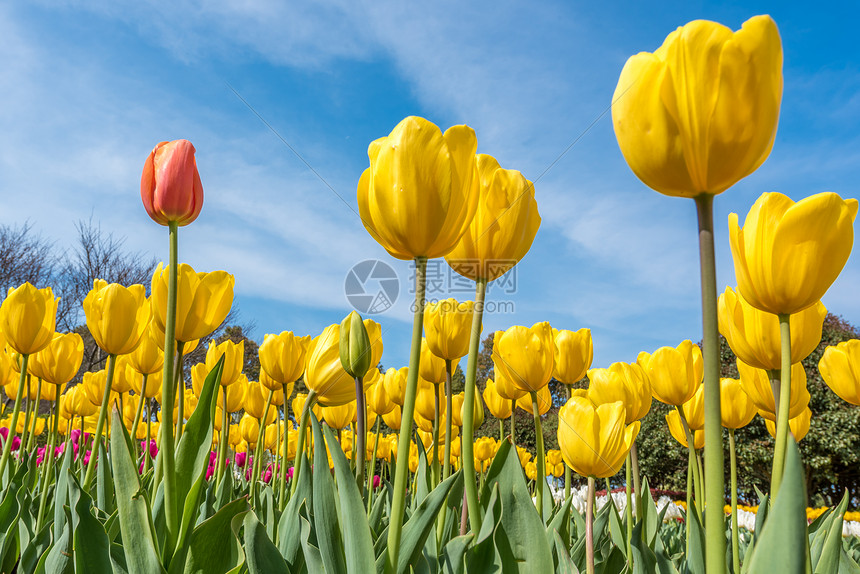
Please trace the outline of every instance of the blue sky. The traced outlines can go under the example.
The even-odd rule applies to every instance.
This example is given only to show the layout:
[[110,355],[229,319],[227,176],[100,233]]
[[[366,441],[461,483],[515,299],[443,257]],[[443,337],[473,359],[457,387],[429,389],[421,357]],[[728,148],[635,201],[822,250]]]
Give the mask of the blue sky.
[[[256,320],[255,339],[284,330],[314,335],[349,312],[343,281],[353,264],[376,257],[393,265],[401,279],[401,295],[392,310],[374,317],[383,324],[386,366],[406,364],[410,332],[409,266],[391,259],[364,230],[356,214],[355,186],[367,163],[367,143],[388,133],[405,115],[422,115],[443,128],[465,122],[476,130],[479,149],[536,181],[536,195],[543,221],[533,247],[516,271],[516,293],[490,288],[489,301],[514,303],[514,312],[488,314],[484,332],[548,319],[557,328],[592,328],[596,367],[634,358],[639,351],[702,338],[695,217],[693,201],[660,196],[633,176],[617,148],[607,108],[622,66],[630,54],[656,49],[671,30],[696,18],[714,19],[736,29],[753,14],[771,13],[781,30],[785,56],[785,87],[779,129],[772,154],[762,168],[716,199],[718,289],[735,284],[725,224],[730,211],[744,215],[761,192],[778,190],[796,200],[824,190],[860,197],[860,55],[854,30],[859,8],[848,2],[813,11],[802,2],[667,3],[521,2],[290,2],[250,0],[241,3],[139,0],[135,2],[69,0],[62,2],[6,2],[0,8],[0,223],[31,222],[39,232],[63,245],[74,239],[74,222],[93,216],[105,229],[127,237],[128,248],[167,257],[167,232],[147,217],[139,199],[140,172],[146,155],[158,141],[186,138],[194,142],[206,198],[200,218],[180,233],[180,257],[198,270],[226,269],[236,276],[236,302],[244,318]],[[824,301],[830,310],[860,325],[860,256],[855,252]],[[319,178],[235,95],[234,90],[314,168]]]

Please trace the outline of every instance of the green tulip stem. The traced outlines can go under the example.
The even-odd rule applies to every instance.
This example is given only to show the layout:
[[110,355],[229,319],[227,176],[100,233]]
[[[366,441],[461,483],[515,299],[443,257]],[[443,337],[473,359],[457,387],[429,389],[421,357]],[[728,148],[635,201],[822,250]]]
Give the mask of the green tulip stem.
[[[566,501],[570,498],[571,488],[571,469],[566,463],[564,466],[564,500]],[[564,385],[567,395],[567,401],[572,397],[572,387],[569,385]],[[569,543],[569,539],[565,542]],[[512,417],[513,415],[513,409],[512,411]]]
[[[433,437],[433,461],[431,471],[432,484],[434,488],[439,484],[441,475],[441,469],[438,444],[441,419],[439,392],[439,384],[434,384],[434,414]],[[450,420],[450,411],[447,411],[446,417]]]
[[[175,334],[178,284],[178,225],[174,220],[168,223],[169,235],[169,251],[168,292],[166,309],[162,393],[162,423],[160,427],[161,439],[157,465],[160,461],[163,482],[165,522],[166,530],[165,556],[172,556],[179,534],[179,504],[176,489],[174,431],[172,422],[175,397],[175,387],[174,358],[176,350]],[[158,485],[158,480],[153,485],[154,492]]]
[[290,491],[291,497],[295,492],[297,487],[299,476],[304,465],[305,452],[305,444],[310,412],[316,401],[317,395],[314,390],[310,390],[306,399],[302,410],[297,444],[296,455],[297,460],[294,465],[294,474],[291,480],[291,486]]
[[75,471],[77,476],[80,476],[82,466],[82,462],[85,451],[85,445],[86,439],[84,431],[84,417],[82,414],[80,417],[80,433],[78,441],[78,454],[75,461],[76,468]]
[[181,438],[184,428],[184,421],[185,417],[184,412],[186,386],[183,371],[183,360],[184,342],[178,341],[176,345],[176,364],[174,368],[175,378],[174,387],[178,393],[177,418],[175,436],[177,441]]
[[41,400],[42,379],[37,377],[36,397],[34,403],[26,450],[28,452],[32,451],[36,434],[36,430]]
[[537,398],[537,392],[530,391],[535,429],[536,443],[536,504],[539,515],[543,521],[543,504],[544,486],[546,482],[544,440]]
[[[450,461],[451,455],[451,443],[453,430],[452,399],[453,395],[452,384],[452,361],[446,359],[446,379],[445,383],[446,403],[446,430],[444,448],[444,460],[443,480],[449,478],[451,467]],[[447,507],[443,506],[443,513]]]
[[25,451],[24,447],[26,443],[28,432],[30,425],[30,415],[32,404],[30,397],[31,392],[31,378],[29,374],[26,375],[26,404],[24,407],[24,419],[21,436],[18,459],[17,463],[20,464],[21,460],[21,453]]
[[776,439],[774,453],[771,488],[772,500],[776,500],[783,474],[789,428],[789,421],[791,394],[791,347],[790,314],[779,314],[781,349],[781,361],[780,388],[778,408],[776,419]]
[[54,457],[54,450],[59,427],[59,414],[60,398],[62,390],[62,385],[55,385],[55,394],[53,414],[53,426],[43,460],[43,471],[42,484],[40,490],[40,499],[35,532],[40,532],[43,525],[44,512],[46,507],[48,486],[52,476]]
[[[693,486],[692,490],[696,501],[696,512],[700,515],[703,504],[701,489],[701,479],[695,451],[694,433],[690,429],[685,416],[681,407],[676,407],[679,413],[682,424],[688,444],[688,468],[693,479]],[[689,499],[687,512],[689,513],[691,507]],[[688,496],[690,489],[688,480]]]
[[[354,438],[354,444],[356,449],[355,464],[356,479],[360,494],[363,494],[366,462],[366,421],[367,413],[363,377],[355,376],[356,402],[356,430]],[[370,368],[376,369],[376,365]]]
[[628,452],[625,465],[625,480],[626,502],[625,512],[627,521],[626,522],[626,549],[627,555],[628,571],[633,572],[633,566],[632,544],[633,530],[633,499],[631,486],[632,476],[632,458],[630,452]]
[[[279,483],[279,490],[278,507],[282,513],[286,504],[286,481],[287,465],[289,442],[289,429],[290,421],[288,415],[289,395],[287,383],[282,385],[284,397],[283,412],[283,417],[284,431],[282,441],[280,464]],[[226,406],[226,394],[225,396],[225,408]]]
[[741,573],[740,566],[739,539],[737,505],[737,467],[736,456],[735,433],[734,429],[728,429],[729,441],[730,465],[731,497],[731,518],[732,540],[732,547],[733,573]]
[[142,417],[144,402],[146,401],[145,396],[146,386],[148,375],[144,374],[141,388],[141,392],[138,398],[138,403],[134,420],[131,431],[131,436],[133,448],[133,458],[136,460],[138,456],[137,451],[138,446],[137,433]]
[[151,399],[145,398],[147,405],[146,437],[144,460],[144,473],[148,471],[151,463],[150,445],[151,443],[151,434],[152,404]]
[[587,482],[586,519],[586,524],[585,528],[586,532],[586,558],[587,574],[595,574],[594,539],[594,509],[595,487],[595,477],[588,477]]
[[254,463],[252,469],[252,473],[251,484],[255,487],[262,472],[264,449],[264,439],[266,423],[274,392],[273,390],[269,389],[262,417],[259,421],[258,430],[258,435],[255,448],[255,454]]
[[82,486],[85,491],[89,491],[91,485],[95,475],[94,474],[97,462],[99,447],[100,446],[109,403],[116,361],[116,355],[111,353],[108,357],[106,382],[96,426],[93,445],[84,481]]
[[410,441],[414,419],[414,410],[416,397],[425,304],[426,271],[427,259],[423,257],[416,257],[414,316],[409,366],[406,386],[402,408],[401,424],[398,443],[397,461],[388,535],[388,551],[385,564],[385,574],[394,574],[398,569],[399,552],[405,506],[406,489],[408,481]]
[[516,400],[511,400],[511,409],[512,409],[510,421],[511,437],[511,441],[516,453],[515,423],[516,411]]
[[774,370],[768,370],[767,372],[771,387],[772,392],[774,399],[774,405],[777,410],[780,403],[780,389],[781,373],[781,369],[776,369]]
[[499,419],[499,442],[502,443],[500,442],[504,440],[504,421],[501,419]]
[[726,561],[725,519],[723,509],[725,500],[724,483],[724,466],[720,398],[720,363],[713,214],[713,195],[705,193],[695,197],[698,219],[702,298],[703,338],[705,434],[705,474],[702,478],[704,482],[705,501],[714,511],[705,513],[706,551],[706,569],[709,574],[725,573]]
[[631,468],[633,476],[634,493],[637,498],[637,503],[641,502],[643,493],[641,491],[641,478],[638,460],[638,450],[636,441],[634,440],[630,453],[631,457]]
[[369,469],[367,475],[367,487],[368,491],[367,504],[367,511],[369,515],[371,510],[374,490],[373,487],[373,480],[375,473],[378,446],[379,440],[380,426],[382,418],[380,415],[377,415],[375,425],[375,431],[374,444]]
[[226,409],[227,403],[227,387],[221,385],[222,399],[222,411],[221,430],[219,443],[217,464],[216,471],[216,484],[220,485],[225,470],[227,453],[229,441],[229,432],[228,413]]
[[[476,279],[476,291],[471,329],[469,350],[465,380],[465,388],[462,419],[461,457],[470,524],[472,531],[476,535],[481,529],[481,513],[475,476],[475,469],[473,448],[474,444],[474,411],[476,384],[477,365],[482,327],[482,320],[487,283],[487,279],[480,278]],[[542,507],[539,500],[538,508]]]

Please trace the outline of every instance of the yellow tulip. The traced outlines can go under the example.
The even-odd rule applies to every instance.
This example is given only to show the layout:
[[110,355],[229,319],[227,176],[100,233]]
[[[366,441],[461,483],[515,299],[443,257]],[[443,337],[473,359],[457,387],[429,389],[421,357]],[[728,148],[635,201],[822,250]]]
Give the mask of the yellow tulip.
[[446,407],[446,400],[443,385],[436,384],[419,377],[415,403],[415,412],[422,417],[432,423],[435,417],[436,410],[436,405],[439,405],[440,418],[445,411]]
[[[789,425],[790,431],[796,442],[800,442],[806,435],[810,428],[812,412],[810,408],[806,407],[796,416],[789,420]],[[775,438],[776,434],[776,430],[774,422],[766,418],[765,422],[767,429],[771,436]]]
[[620,401],[596,406],[588,399],[583,397],[573,397],[559,410],[558,441],[565,462],[576,472],[585,477],[605,478],[615,475],[621,467],[639,431],[640,423],[637,421],[629,425],[625,425],[625,407]]
[[[366,391],[366,398],[368,411],[369,415],[371,412],[381,416],[391,411],[395,406],[388,396],[383,380],[379,377],[376,382],[371,384]],[[376,368],[376,373],[380,372]]]
[[[156,321],[154,316],[150,323],[149,334],[158,346],[159,350],[163,352],[165,340],[165,334],[162,326]],[[183,355],[188,355],[198,347],[200,339],[195,339],[193,340],[183,342]]]
[[247,413],[241,417],[239,424],[239,430],[242,437],[249,445],[256,445],[259,434],[260,423],[258,419]]
[[[467,355],[474,309],[473,301],[458,302],[452,298],[434,302],[430,302],[425,306],[424,325],[427,345],[432,354],[439,358],[455,362]],[[421,363],[425,361],[422,355]]]
[[235,382],[243,370],[245,359],[245,354],[244,339],[236,343],[228,338],[220,343],[214,341],[210,341],[206,356],[205,364],[207,372],[211,372],[215,367],[223,354],[224,358],[224,363],[220,382],[221,386],[228,386]]
[[[233,301],[234,277],[224,271],[217,271],[206,273],[197,273],[188,264],[179,264],[177,276],[178,281],[175,337],[177,341],[188,342],[205,337],[213,332],[223,322],[230,310]],[[169,267],[160,263],[153,274],[151,289],[153,305],[153,317],[163,333],[166,319]]]
[[317,393],[319,403],[323,406],[336,406],[344,404],[356,398],[356,390],[354,378],[345,371],[341,362],[339,349],[340,341],[340,327],[337,323],[325,328],[322,333],[312,340],[308,352],[308,361],[305,376],[305,383],[308,389]]
[[744,427],[750,423],[755,416],[756,412],[756,408],[753,402],[745,392],[739,379],[725,378],[720,378],[721,411],[722,425],[726,428],[735,430]]
[[[14,372],[12,358],[4,349],[5,345],[2,339],[2,333],[0,333],[0,386],[5,386],[11,382],[16,376]],[[18,375],[17,378],[21,378]]]
[[[298,393],[294,398],[291,403],[292,412],[294,413],[296,417],[301,417],[308,395],[305,393]],[[311,408],[311,410],[319,421],[322,419],[322,407],[316,402]]]
[[307,355],[307,351],[311,341],[311,336],[299,337],[288,331],[283,331],[279,335],[265,334],[263,343],[259,346],[259,358],[261,367],[272,379],[280,384],[292,383],[298,380],[304,372]]
[[[738,360],[737,365],[742,387],[761,415],[768,420],[775,420],[777,411],[773,391],[772,382],[766,371],[752,367]],[[799,415],[804,408],[809,404],[810,396],[807,386],[807,378],[805,370],[801,363],[794,363],[791,370],[791,383],[789,419]]]
[[496,369],[500,370],[517,389],[527,392],[537,391],[546,386],[552,377],[554,364],[555,345],[551,325],[546,322],[534,324],[531,328],[516,325],[503,332],[495,332],[492,356]]
[[[674,439],[687,449],[688,443],[678,409],[673,409],[666,415],[666,419],[670,432]],[[698,450],[704,447],[704,430],[692,431],[694,442],[694,449]]]
[[564,476],[564,463],[561,451],[552,449],[547,451],[545,457],[545,464],[548,475],[552,475],[556,478],[560,478]]
[[[769,312],[761,311],[749,304],[737,293],[728,286],[725,291],[719,298],[718,306],[720,331],[725,337],[730,347],[737,357],[749,365],[766,370],[777,370],[781,368],[781,344],[778,317]],[[791,348],[791,364],[799,362],[808,356],[817,346],[821,338],[823,322],[827,313],[825,306],[819,301],[802,311],[792,314],[790,318]]]
[[[105,392],[107,379],[106,376],[106,371],[103,369],[96,372],[84,372],[82,380],[82,387],[87,398],[95,405],[101,405]],[[117,397],[117,393],[112,390],[111,392],[109,404],[113,402]]]
[[582,379],[593,362],[593,343],[590,329],[582,328],[577,331],[561,330],[553,329],[555,346],[554,367],[553,377],[565,384],[570,385]]
[[408,367],[403,367],[399,369],[390,368],[385,372],[383,382],[386,392],[391,400],[395,405],[402,406],[403,402],[407,376],[408,374]]
[[[382,415],[383,420],[387,426],[391,429],[395,431],[399,431],[401,424],[401,407],[397,404],[392,410],[387,413]],[[392,451],[396,452],[396,445],[392,447]]]
[[644,352],[640,353],[636,362],[643,368],[649,379],[653,396],[660,401],[673,406],[679,406],[691,399],[703,380],[703,362],[701,348],[686,339],[675,348],[669,347],[662,347],[652,354]]
[[[79,385],[69,388],[65,395],[65,404],[70,413],[80,417],[87,417],[98,413],[98,405],[92,402],[86,392],[84,383]],[[86,379],[86,372],[84,376]]]
[[783,88],[781,40],[776,25],[769,16],[754,16],[737,33],[716,22],[696,20],[672,32],[654,53],[643,52],[629,58],[622,71],[612,101],[612,118],[618,143],[630,169],[649,187],[666,195],[691,198],[701,194],[719,194],[756,170],[769,155],[775,137]]
[[369,382],[368,373],[372,373],[374,370],[378,371],[378,367],[383,353],[384,347],[382,337],[381,325],[371,319],[364,319],[363,323],[370,342],[370,350],[371,354],[370,365],[364,375],[366,386]]
[[860,405],[860,340],[854,339],[847,341],[841,342],[834,346],[828,346],[819,362],[819,371],[827,385],[842,399],[854,405]]
[[322,412],[323,418],[330,428],[337,430],[342,430],[349,426],[352,422],[356,414],[356,402],[353,401],[342,405],[322,407]]
[[157,371],[146,376],[146,386],[144,390],[143,385],[143,381],[144,377],[138,373],[137,377],[131,379],[132,389],[135,393],[143,395],[149,399],[153,398],[158,394],[162,387],[163,374],[161,371]]
[[[244,404],[244,411],[257,419],[263,418],[269,391],[258,382],[254,381],[250,381],[247,386]],[[270,405],[266,419],[266,423],[274,422],[277,417],[277,409]],[[282,391],[276,391],[273,395],[279,392],[282,394]]]
[[[163,366],[163,350],[164,338],[163,333],[159,334],[157,327],[153,329],[154,320],[150,320],[149,326],[145,331],[138,346],[133,352],[128,355],[129,363],[139,374],[150,375],[161,371]],[[184,349],[183,352],[189,352],[191,349]]]
[[25,283],[17,288],[9,288],[6,298],[0,307],[0,330],[3,334],[7,345],[17,353],[29,355],[44,349],[51,343],[56,327],[56,315],[59,299],[54,297],[50,286],[39,290],[29,283]]
[[494,365],[495,385],[496,391],[502,399],[510,401],[516,401],[528,393],[514,386],[513,384],[500,366],[498,366],[494,359]]
[[[459,427],[463,426],[463,406],[465,398],[465,393],[462,392],[452,395],[452,422],[454,426]],[[474,428],[478,428],[483,424],[484,416],[483,403],[479,394],[476,393],[473,408],[473,414]],[[510,404],[508,401],[508,409],[510,409]]]
[[444,359],[432,353],[428,345],[426,338],[422,338],[420,354],[421,353],[419,368],[419,377],[434,384],[445,383],[447,377],[446,372],[446,363]]
[[483,395],[483,400],[493,417],[500,420],[506,419],[511,416],[511,400],[501,397],[497,390],[494,380],[487,378],[486,385]]
[[644,417],[650,409],[651,403],[651,386],[647,376],[640,365],[617,362],[606,368],[589,369],[587,373],[590,383],[587,396],[597,405],[621,401],[625,406],[625,424],[629,424]]
[[704,385],[699,385],[693,396],[681,406],[685,418],[691,431],[703,430],[705,422],[704,403]]
[[[81,365],[84,349],[83,341],[80,335],[76,333],[61,334],[55,333],[49,345],[30,357],[28,368],[31,373],[46,382],[58,385],[63,385],[69,382],[77,373]],[[0,352],[4,357],[5,353]]]
[[[549,386],[545,386],[537,392],[537,401],[540,416],[546,414],[552,406],[552,398]],[[531,395],[527,393],[525,394],[516,401],[516,406],[530,414],[533,414],[533,409]]]
[[105,280],[95,279],[93,288],[84,299],[83,304],[87,326],[97,345],[111,355],[123,355],[131,352],[138,346],[150,320],[150,304],[146,298],[145,287],[141,285],[133,285],[128,288],[116,283],[108,284]]
[[478,202],[474,217],[456,247],[446,256],[446,260],[457,273],[473,280],[483,279],[491,281],[501,276],[512,268],[528,253],[541,222],[535,198],[534,185],[518,171],[501,168],[497,160],[489,155],[478,154],[476,158],[478,193]]
[[729,215],[729,236],[739,294],[755,308],[775,314],[792,314],[803,310],[819,301],[839,274],[847,261],[853,247],[853,222],[858,212],[858,201],[854,199],[843,200],[838,194],[827,192],[808,197],[796,203],[780,193],[763,193],[747,214],[743,228],[739,227],[737,213]]
[[491,437],[481,437],[475,440],[473,453],[476,460],[479,462],[487,461],[493,458],[495,453],[494,444],[495,440]]
[[388,136],[375,140],[368,148],[370,166],[362,175],[358,184],[357,195],[360,217],[369,234],[395,258],[406,260],[418,257],[436,258],[446,255],[455,247],[474,217],[478,202],[475,159],[477,143],[474,131],[467,126],[455,126],[442,133],[437,126],[423,118],[411,116],[401,121]]
[[134,388],[134,381],[142,376],[131,367],[127,359],[128,355],[121,355],[116,361],[114,376],[112,383],[112,390],[120,394],[126,393],[130,391]]

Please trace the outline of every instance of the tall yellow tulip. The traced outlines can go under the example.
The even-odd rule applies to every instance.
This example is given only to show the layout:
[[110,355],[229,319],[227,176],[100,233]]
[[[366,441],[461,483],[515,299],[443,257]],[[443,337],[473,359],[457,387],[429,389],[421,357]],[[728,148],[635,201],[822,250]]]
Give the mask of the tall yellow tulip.
[[769,16],[754,16],[737,33],[716,22],[696,20],[672,32],[654,53],[642,52],[629,58],[622,71],[612,101],[612,117],[618,143],[630,169],[649,187],[666,195],[691,198],[704,193],[717,195],[756,170],[770,154],[776,133],[783,87],[781,42],[776,25]]
[[[552,396],[548,384],[536,392],[538,411],[540,415],[545,415],[552,406]],[[516,401],[516,406],[521,409],[530,414],[533,414],[533,403],[530,393],[526,393]]]
[[[796,416],[789,420],[789,425],[790,431],[796,442],[800,442],[807,434],[810,428],[812,412],[810,408],[806,407]],[[774,422],[769,419],[765,418],[765,424],[769,434],[776,439],[776,426]]]
[[652,400],[651,393],[651,386],[647,376],[640,365],[617,362],[606,368],[589,369],[587,372],[590,383],[588,391],[588,397],[596,405],[621,401],[625,406],[625,424],[629,424],[642,418],[649,412]]
[[[234,277],[224,271],[217,271],[206,273],[198,273],[188,264],[179,264],[177,276],[177,302],[175,330],[175,340],[183,342],[189,342],[209,335],[223,322],[230,310],[233,301]],[[166,319],[168,289],[169,267],[159,264],[153,275],[151,289],[153,305],[153,316],[159,328],[163,331]]]
[[401,407],[403,404],[406,381],[408,373],[408,367],[403,367],[399,369],[389,368],[384,375],[383,382],[387,395],[394,404]]
[[653,396],[662,402],[675,406],[680,406],[692,398],[703,379],[703,363],[701,349],[689,340],[685,340],[675,348],[669,347],[662,347],[651,354],[644,352],[640,353],[636,361],[643,368],[650,381]]
[[450,298],[441,301],[428,303],[425,309],[424,324],[427,345],[432,354],[445,360],[454,362],[467,355],[474,309],[473,301],[458,302],[456,299]]
[[369,411],[381,416],[386,414],[392,410],[396,405],[388,395],[383,379],[380,377],[376,382],[370,385],[366,391],[367,401],[367,406]]
[[553,375],[555,344],[550,323],[542,322],[531,327],[515,326],[504,332],[495,332],[492,356],[496,368],[500,369],[515,387],[525,392],[536,392],[548,384]]
[[591,366],[593,359],[593,343],[590,329],[582,328],[576,331],[553,329],[555,347],[554,370],[553,377],[565,384],[570,385],[582,379]]
[[69,382],[77,373],[81,365],[84,349],[83,341],[80,335],[76,333],[61,334],[56,332],[49,345],[40,351],[32,355],[28,368],[33,375],[55,385],[63,385]]
[[446,364],[445,359],[441,358],[432,352],[427,342],[427,338],[422,338],[421,351],[421,358],[419,366],[419,377],[434,384],[445,383],[447,375]]
[[604,478],[615,475],[621,467],[639,431],[640,425],[638,421],[625,426],[625,408],[622,402],[607,403],[597,406],[587,398],[575,395],[559,410],[558,441],[561,452],[566,464],[583,477]]
[[340,357],[340,325],[332,324],[324,329],[322,333],[312,340],[308,352],[308,361],[305,376],[305,383],[308,389],[315,392],[321,405],[326,406],[335,406],[344,404],[355,399],[355,381],[343,368]]
[[128,355],[129,364],[139,373],[145,375],[151,375],[162,370],[163,364],[163,353],[162,349],[164,341],[164,337],[157,327],[153,329],[155,321],[151,319],[149,325],[142,337],[139,345],[133,352]]
[[150,305],[146,298],[145,288],[142,284],[125,287],[116,283],[108,284],[105,280],[95,279],[93,288],[84,299],[83,304],[88,329],[99,347],[111,355],[122,355],[132,352],[138,345],[150,321]]
[[244,340],[239,341],[239,344],[227,339],[219,343],[211,340],[207,351],[205,363],[207,372],[212,372],[223,354],[224,362],[220,384],[224,387],[231,385],[236,381],[244,368],[245,354]]
[[487,379],[485,389],[483,393],[483,400],[493,417],[500,420],[506,419],[511,416],[511,400],[503,397],[498,393],[494,379]]
[[722,424],[726,429],[735,430],[744,427],[750,423],[755,416],[756,412],[756,408],[754,403],[749,397],[745,391],[739,379],[725,378],[721,378],[721,406]]
[[[682,423],[678,409],[672,409],[666,416],[667,425],[673,438],[686,448],[690,448]],[[705,436],[703,430],[692,431],[695,451],[703,448]]]
[[423,118],[411,116],[401,121],[388,136],[375,140],[368,148],[370,167],[361,175],[357,192],[359,211],[363,224],[372,237],[395,258],[408,260],[417,257],[436,258],[447,254],[454,248],[474,216],[478,200],[475,178],[475,156],[477,141],[473,130],[467,126],[453,126],[443,134],[437,126]]
[[819,362],[819,371],[827,385],[842,399],[854,405],[860,405],[860,340],[854,339],[841,342],[834,346],[828,346]]
[[[748,303],[737,293],[730,286],[719,298],[718,307],[720,331],[737,357],[746,363],[757,368],[769,370],[777,370],[781,368],[781,350],[779,321],[777,315],[757,309]],[[798,363],[811,353],[817,346],[821,338],[823,322],[827,313],[825,306],[819,301],[802,311],[792,314],[790,318],[791,344],[791,364]]]
[[356,401],[352,401],[338,406],[327,406],[322,408],[322,416],[326,423],[334,430],[342,430],[349,426],[352,422],[356,414]]
[[54,297],[51,287],[39,289],[27,282],[17,288],[10,288],[5,299],[0,307],[0,329],[8,346],[18,353],[28,355],[38,352],[51,343],[56,327],[56,315],[59,299]]
[[[773,384],[766,371],[752,367],[738,360],[737,365],[740,376],[741,385],[761,415],[768,420],[776,421],[777,407],[774,398]],[[809,404],[810,396],[807,386],[807,378],[805,370],[801,363],[795,363],[791,369],[791,381],[790,394],[789,419],[796,417]]]
[[837,277],[847,261],[853,246],[853,222],[858,212],[858,200],[852,199],[844,200],[835,193],[820,193],[796,202],[778,192],[763,193],[749,211],[742,228],[738,225],[738,215],[733,213],[729,217],[729,238],[740,295],[754,307],[778,315],[795,314],[818,302]]
[[705,416],[704,409],[704,385],[699,385],[693,396],[681,406],[684,416],[691,431],[702,430],[704,427],[704,420]]
[[489,155],[478,154],[476,158],[477,172],[477,182],[480,190],[477,208],[473,220],[455,248],[446,256],[446,260],[456,272],[472,280],[481,279],[491,281],[501,276],[515,266],[529,251],[541,222],[535,198],[534,185],[518,171],[501,168],[496,159]]
[[307,355],[307,351],[311,341],[311,336],[300,337],[287,330],[277,335],[271,334],[265,334],[263,343],[259,346],[259,356],[261,368],[273,379],[281,384],[286,384],[294,382],[300,378],[304,371]]

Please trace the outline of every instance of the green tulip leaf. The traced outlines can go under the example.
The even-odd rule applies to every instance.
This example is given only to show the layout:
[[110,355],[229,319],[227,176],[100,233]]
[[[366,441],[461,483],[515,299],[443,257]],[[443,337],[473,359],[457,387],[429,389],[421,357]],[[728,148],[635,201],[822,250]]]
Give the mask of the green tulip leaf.
[[73,505],[73,513],[72,517],[74,548],[74,564],[76,574],[102,574],[106,572],[112,572],[110,553],[110,542],[102,525],[92,513],[93,507],[92,497],[82,488],[74,477],[70,485],[70,499]]
[[291,570],[298,571],[302,565],[303,557],[301,551],[301,525],[299,515],[299,510],[302,504],[311,504],[312,490],[310,464],[303,452],[297,455],[304,457],[303,468],[309,471],[300,473],[295,493],[290,498],[280,519],[278,526],[278,548]]
[[319,423],[314,413],[310,413],[314,442],[313,491],[313,521],[320,553],[326,572],[335,573],[346,572],[346,558],[344,553],[345,547],[338,522],[337,505],[334,486],[331,474],[324,440]]
[[264,527],[260,522],[253,510],[246,512],[244,519],[244,545],[247,567],[250,574],[289,574],[289,570],[285,561],[269,537]]
[[[181,571],[177,565],[176,571],[185,574],[224,574],[242,566],[245,561],[243,550],[236,532],[241,524],[241,518],[248,508],[247,500],[243,497],[232,501],[225,505],[211,517],[204,521],[194,529],[189,537],[184,565]],[[234,518],[239,522],[234,525]]]

